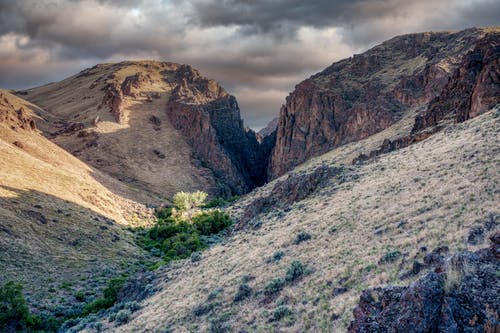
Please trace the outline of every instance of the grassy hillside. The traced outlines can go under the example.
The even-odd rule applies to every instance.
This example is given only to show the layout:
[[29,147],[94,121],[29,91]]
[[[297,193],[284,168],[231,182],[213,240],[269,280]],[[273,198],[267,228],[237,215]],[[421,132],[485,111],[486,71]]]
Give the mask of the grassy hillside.
[[98,319],[109,332],[224,332],[228,331],[277,332],[344,332],[352,317],[352,310],[363,288],[391,284],[407,284],[423,273],[405,274],[436,248],[446,246],[450,252],[481,247],[487,234],[497,228],[499,195],[498,190],[500,110],[498,108],[470,121],[450,126],[424,141],[358,165],[351,165],[352,159],[379,146],[382,139],[401,134],[408,127],[404,119],[393,127],[365,140],[347,145],[307,162],[288,174],[250,193],[232,205],[228,210],[238,221],[231,236],[223,243],[204,252],[200,261],[178,261],[158,271],[158,281],[161,290],[143,302],[142,308],[122,322],[110,321],[105,317]]
[[[109,279],[125,271],[131,271],[147,256],[135,243],[124,227],[146,224],[151,220],[151,211],[142,205],[124,198],[120,193],[133,196],[134,190],[90,167],[42,136],[37,129],[25,126],[19,121],[18,110],[23,109],[24,120],[29,121],[37,117],[33,110],[39,111],[38,107],[5,91],[0,91],[0,127],[0,252],[0,285],[9,280],[23,282],[30,305],[37,310],[53,311],[58,307],[69,308],[82,302],[75,301],[75,295],[82,290],[86,299],[99,292]],[[112,184],[113,191],[101,184]]]

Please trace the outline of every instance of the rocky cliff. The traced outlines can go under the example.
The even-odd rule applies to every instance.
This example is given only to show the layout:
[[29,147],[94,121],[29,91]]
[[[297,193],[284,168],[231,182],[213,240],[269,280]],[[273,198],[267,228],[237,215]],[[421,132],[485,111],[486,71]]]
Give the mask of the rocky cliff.
[[398,287],[378,288],[364,291],[360,297],[360,301],[354,311],[354,319],[349,328],[348,333],[407,332],[483,332],[494,333],[500,330],[499,316],[500,312],[499,304],[500,286],[498,279],[498,272],[500,268],[500,232],[491,237],[492,244],[490,248],[474,252],[462,252],[446,259],[433,272],[429,273],[408,287]]
[[440,94],[431,101],[426,111],[417,117],[412,131],[417,132],[428,127],[434,126],[446,118],[456,122],[461,122],[474,117],[489,110],[495,105],[500,102],[500,33],[491,32],[484,37],[475,42],[474,49],[467,53]]
[[212,169],[217,178],[229,185],[229,194],[233,193],[240,194],[247,192],[256,185],[262,185],[266,178],[265,170],[266,152],[262,151],[255,132],[244,127],[239,108],[235,97],[230,95],[217,83],[202,76],[190,66],[181,66],[169,82],[174,88],[167,103],[167,113],[173,125],[185,135],[198,158]]
[[[498,29],[474,29],[454,33],[446,32],[413,34],[396,37],[359,55],[335,63],[323,71],[300,83],[287,98],[285,105],[281,108],[275,146],[272,153],[268,171],[270,178],[275,178],[308,159],[326,152],[340,145],[365,138],[386,128],[398,121],[409,112],[425,111],[430,103],[437,103],[437,97],[449,90],[452,95],[456,88],[450,86],[454,84],[474,85],[478,79],[485,83],[475,90],[468,89],[477,102],[469,107],[475,111],[467,111],[468,116],[472,116],[488,109],[497,93],[498,72],[490,70],[498,63],[495,49],[499,34]],[[458,94],[453,98],[455,102],[467,99]],[[471,65],[476,69],[467,69],[467,64]],[[425,116],[436,119],[440,116]],[[479,65],[476,58],[481,58]]]
[[32,116],[33,115],[31,111],[22,106],[16,106],[12,101],[12,95],[5,91],[0,91],[0,122],[5,126],[11,127],[9,129],[16,130],[20,129],[29,130],[36,130],[35,122]]

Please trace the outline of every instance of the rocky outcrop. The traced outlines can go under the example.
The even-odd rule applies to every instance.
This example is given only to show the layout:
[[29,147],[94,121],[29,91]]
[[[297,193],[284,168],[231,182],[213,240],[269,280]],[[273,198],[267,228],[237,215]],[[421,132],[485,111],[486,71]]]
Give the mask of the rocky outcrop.
[[265,149],[258,142],[255,132],[244,128],[236,98],[230,95],[216,82],[200,75],[198,71],[186,65],[182,65],[173,77],[171,84],[176,86],[169,99],[167,106],[167,113],[174,127],[182,132],[187,138],[197,157],[213,171],[216,177],[220,179],[229,186],[225,194],[241,194],[247,192],[256,185],[262,185],[266,179],[266,159],[269,154],[269,148]]
[[125,78],[121,85],[121,90],[123,94],[129,96],[133,97],[137,97],[138,93],[136,90],[140,89],[143,84],[148,81],[151,81],[151,77],[148,75],[141,72],[138,72],[134,75],[132,75]]
[[36,130],[36,125],[30,113],[23,107],[17,107],[10,99],[12,95],[6,93],[0,92],[0,123],[5,124],[14,130],[20,129],[32,131]]
[[104,89],[105,94],[102,101],[101,105],[107,106],[114,117],[116,122],[121,123],[123,120],[123,111],[122,107],[123,97],[123,93],[121,87],[117,82],[113,81],[114,82],[107,83]]
[[500,102],[500,33],[491,32],[476,42],[473,50],[467,53],[460,65],[455,71],[453,75],[440,94],[435,98],[431,102],[424,114],[417,117],[414,125],[413,132],[417,132],[429,127],[435,126],[441,121],[445,119],[449,119],[455,122],[461,122],[474,117],[487,111]]
[[[276,137],[276,142],[269,165],[268,173],[270,178],[275,178],[311,157],[322,154],[340,145],[365,138],[384,129],[393,124],[409,111],[418,108],[425,109],[430,102],[435,100],[462,63],[465,56],[474,49],[474,45],[489,45],[486,29],[469,29],[460,32],[422,33],[396,37],[364,53],[335,63],[323,71],[300,83],[287,98],[285,105],[281,108]],[[490,96],[495,93],[494,84],[488,84],[488,88],[479,89],[477,100],[490,100],[483,95]],[[484,81],[495,82],[495,78],[483,73]],[[483,105],[474,109],[483,110]],[[492,37],[498,39],[497,33]]]
[[500,232],[491,237],[492,244],[490,248],[481,250],[477,252],[462,252],[443,260],[434,272],[429,273],[408,287],[394,287],[370,289],[363,292],[358,305],[354,310],[354,319],[349,328],[349,333],[378,332],[491,332],[500,332],[500,284],[498,278],[498,272],[500,268]]

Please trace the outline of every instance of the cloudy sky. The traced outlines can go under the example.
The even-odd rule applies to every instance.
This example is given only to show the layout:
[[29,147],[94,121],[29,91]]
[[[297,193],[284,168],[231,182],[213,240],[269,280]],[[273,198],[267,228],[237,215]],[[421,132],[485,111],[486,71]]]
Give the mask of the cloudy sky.
[[0,0],[0,88],[24,88],[62,79],[96,63],[134,59],[156,59],[191,64],[205,75],[217,80],[238,99],[246,124],[257,129],[263,126],[276,115],[287,94],[302,80],[336,61],[362,51],[384,40],[399,34],[421,31],[459,29],[475,26],[499,25],[500,1],[496,0],[316,0],[137,0]]

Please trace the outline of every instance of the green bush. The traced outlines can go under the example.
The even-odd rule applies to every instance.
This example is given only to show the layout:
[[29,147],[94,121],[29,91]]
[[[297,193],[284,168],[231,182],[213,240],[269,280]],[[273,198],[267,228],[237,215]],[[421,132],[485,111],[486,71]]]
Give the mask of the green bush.
[[83,302],[85,299],[85,293],[84,295],[83,291],[78,291],[75,295],[75,299],[80,302]]
[[215,305],[214,303],[210,302],[202,303],[201,303],[195,306],[192,311],[193,315],[199,317],[207,314],[214,309]]
[[301,243],[310,239],[311,239],[311,235],[307,232],[303,231],[300,231],[296,236],[294,240],[294,244],[297,245]]
[[26,301],[22,292],[23,288],[22,284],[13,281],[9,281],[0,288],[0,331],[39,331],[37,330],[55,331],[52,318],[44,318],[31,314]]
[[213,208],[222,207],[227,205],[230,203],[235,201],[239,199],[239,196],[234,196],[227,198],[227,199],[219,197],[214,198],[207,203],[202,207],[206,208]]
[[202,255],[201,252],[197,251],[195,252],[193,252],[190,257],[191,262],[197,262],[201,260],[202,259]]
[[99,298],[88,304],[84,306],[82,313],[83,315],[87,315],[91,313],[95,313],[101,310],[109,308],[114,305],[117,300],[119,291],[122,289],[126,279],[125,277],[117,277],[119,278],[114,278],[109,281],[107,286],[103,292],[103,297]]
[[280,250],[273,253],[273,254],[271,258],[271,261],[274,262],[278,262],[284,257],[285,253],[285,252]]
[[285,279],[288,282],[292,282],[296,280],[301,278],[305,273],[306,268],[305,267],[302,263],[301,261],[295,260],[294,260],[289,267],[286,272]]
[[275,278],[273,279],[267,283],[264,289],[264,294],[268,296],[273,295],[279,292],[284,288],[285,284],[285,280],[282,278]]
[[388,252],[381,258],[380,262],[383,263],[391,263],[397,260],[401,257],[402,253],[400,251],[396,250]]
[[31,320],[30,316],[29,309],[23,295],[22,290],[23,289],[22,285],[13,281],[10,281],[4,284],[0,290],[0,328],[7,330],[8,327],[19,329],[26,327]]
[[234,302],[238,302],[250,297],[253,291],[251,287],[246,283],[241,283],[243,284],[240,284],[238,289],[233,299]]
[[115,319],[118,325],[120,325],[126,323],[130,320],[131,312],[131,311],[127,309],[122,309],[124,310],[120,310],[116,315]]
[[[210,245],[208,236],[216,234],[230,226],[233,223],[228,214],[217,210],[202,212],[193,216],[190,221],[180,216],[175,217],[168,213],[157,214],[158,219],[158,223],[148,230],[143,230],[137,234],[137,244],[152,253],[163,255],[163,259],[164,263],[174,260],[190,258],[193,253],[201,251]],[[197,255],[193,255],[194,262],[198,258]]]
[[230,226],[232,223],[232,221],[228,214],[225,213],[218,210],[208,212],[204,212],[200,214],[193,217],[192,222],[198,232],[202,235],[207,235],[216,234]]
[[207,197],[207,193],[200,191],[190,193],[188,192],[179,192],[174,195],[173,200],[174,207],[181,211],[187,211],[193,208],[202,207]]
[[278,321],[284,318],[285,317],[292,315],[292,311],[285,305],[281,305],[276,308],[275,309],[273,313],[273,320]]

